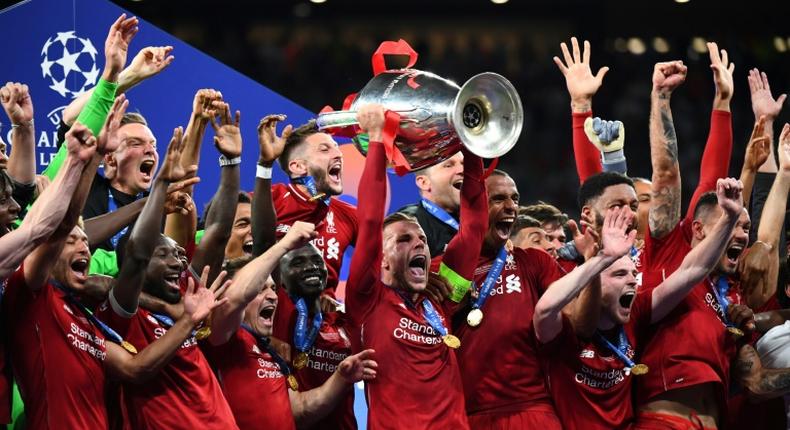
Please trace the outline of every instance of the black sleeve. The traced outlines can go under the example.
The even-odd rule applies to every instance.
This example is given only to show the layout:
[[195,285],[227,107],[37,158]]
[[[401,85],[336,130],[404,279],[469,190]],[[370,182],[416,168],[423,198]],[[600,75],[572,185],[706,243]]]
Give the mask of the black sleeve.
[[33,203],[35,191],[36,191],[36,183],[35,181],[29,184],[19,183],[11,177],[12,187],[13,188],[12,195],[13,199],[18,203],[21,209],[19,217],[22,218],[27,212],[27,207]]
[[69,131],[70,127],[70,126],[66,124],[61,120],[57,131],[57,149],[59,149],[64,141],[65,141],[65,134]]

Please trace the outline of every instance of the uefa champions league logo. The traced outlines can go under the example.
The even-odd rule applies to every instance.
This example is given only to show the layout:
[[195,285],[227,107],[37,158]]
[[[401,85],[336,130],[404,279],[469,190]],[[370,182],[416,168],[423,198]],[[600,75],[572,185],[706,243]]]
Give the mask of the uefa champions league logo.
[[76,98],[83,94],[96,84],[100,73],[96,65],[96,57],[98,53],[90,39],[76,36],[74,31],[58,32],[57,36],[48,38],[41,52],[42,60],[41,67],[43,77],[51,82],[49,88],[66,98]]

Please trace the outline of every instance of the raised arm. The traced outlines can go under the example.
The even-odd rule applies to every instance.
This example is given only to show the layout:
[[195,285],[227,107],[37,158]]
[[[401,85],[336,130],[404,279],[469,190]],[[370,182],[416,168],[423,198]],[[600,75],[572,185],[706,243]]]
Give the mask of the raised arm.
[[686,221],[691,222],[697,202],[702,195],[715,189],[718,179],[727,177],[732,150],[733,137],[732,132],[732,117],[730,111],[730,103],[733,93],[733,73],[735,65],[729,62],[727,51],[718,49],[717,43],[707,43],[710,55],[716,91],[714,98],[709,135],[702,157],[699,182],[691,199],[686,214]]
[[35,148],[35,130],[33,120],[34,116],[32,100],[30,96],[28,86],[23,84],[10,82],[0,89],[0,100],[6,113],[10,120],[12,129],[11,150],[7,170],[10,177],[20,184],[30,184],[34,182],[36,173]]
[[743,195],[744,207],[749,208],[753,188],[756,174],[758,170],[766,161],[771,153],[772,139],[772,135],[765,131],[766,116],[760,116],[755,123],[751,136],[746,148],[744,160],[739,180],[744,184]]
[[651,237],[660,238],[665,236],[676,226],[680,219],[681,191],[681,179],[678,161],[678,146],[670,104],[671,95],[674,90],[685,81],[687,68],[680,60],[671,62],[657,63],[654,67],[652,79],[651,106],[649,125],[649,135],[652,171],[652,186],[653,202],[649,211],[649,226]]
[[[146,382],[156,375],[168,363],[183,344],[185,340],[191,336],[194,329],[201,322],[213,311],[226,303],[225,299],[218,300],[230,283],[224,282],[224,275],[220,275],[210,288],[205,288],[203,284],[196,287],[192,278],[187,280],[187,289],[182,300],[184,312],[176,320],[173,326],[161,337],[141,350],[138,354],[132,355],[115,343],[107,342],[107,357],[105,363],[110,374],[115,378],[122,381],[138,384]],[[205,282],[208,275],[207,267],[203,272],[201,281]]]
[[383,108],[377,105],[367,105],[360,108],[357,115],[360,127],[369,134],[369,145],[364,168],[360,181],[365,186],[360,186],[358,192],[358,217],[359,223],[358,238],[351,264],[347,286],[347,309],[350,317],[355,325],[361,321],[353,321],[367,309],[371,295],[380,275],[380,264],[382,252],[382,234],[386,195],[387,194],[386,159],[384,147],[381,142],[385,116]]
[[214,143],[220,153],[221,176],[219,186],[216,193],[212,199],[213,203],[209,212],[206,217],[205,233],[195,252],[192,262],[194,267],[202,267],[208,264],[211,268],[209,282],[220,272],[224,256],[225,247],[230,236],[236,211],[240,184],[239,166],[242,149],[242,140],[239,127],[240,119],[240,111],[235,111],[235,119],[231,119],[230,108],[227,103],[222,103],[218,110],[221,123],[217,124],[212,117],[211,123],[215,133]]
[[759,165],[757,171],[768,173],[773,173],[777,171],[777,166],[775,157],[773,151],[773,141],[774,133],[773,131],[774,121],[781,111],[784,102],[787,96],[786,94],[782,94],[775,99],[772,95],[769,82],[766,74],[755,68],[749,71],[748,82],[750,90],[752,108],[756,122],[761,117],[765,116],[765,132],[769,138],[769,154],[765,162]]
[[258,161],[252,206],[252,221],[253,255],[260,255],[276,242],[276,212],[274,208],[271,190],[271,178],[274,161],[282,154],[287,139],[294,127],[287,125],[283,130],[281,136],[277,136],[276,131],[277,123],[286,119],[285,115],[266,115],[259,123],[258,127],[259,157]]
[[719,206],[722,210],[722,214],[712,229],[701,242],[694,247],[686,256],[678,269],[652,291],[652,323],[658,322],[678,305],[692,289],[712,271],[721,257],[726,247],[733,229],[743,210],[741,197],[742,193],[742,185],[739,181],[732,178],[718,180],[716,190]]
[[565,43],[561,43],[564,62],[556,55],[553,59],[565,78],[567,87],[571,100],[573,139],[573,145],[578,175],[582,184],[588,177],[602,171],[601,161],[599,153],[587,137],[584,130],[584,123],[587,118],[592,118],[592,99],[602,84],[603,78],[608,71],[608,67],[601,67],[595,76],[593,75],[590,66],[591,47],[588,41],[584,41],[584,49],[581,53],[576,37],[571,37],[572,55]]
[[185,169],[179,163],[182,147],[182,128],[178,127],[174,131],[165,156],[164,162],[154,181],[151,193],[138,219],[126,245],[124,258],[118,278],[118,281],[110,293],[113,305],[119,305],[127,314],[136,312],[138,304],[138,299],[144,283],[146,269],[159,239],[167,188],[170,183],[180,180],[195,173],[197,166],[191,166]]
[[8,233],[0,239],[0,278],[7,278],[32,251],[49,238],[62,222],[66,214],[84,171],[94,158],[96,150],[96,141],[80,123],[66,134],[66,145],[68,149],[68,155],[64,163],[65,168],[60,171],[51,186],[46,189],[32,207],[19,228]]
[[779,167],[771,189],[762,211],[757,234],[757,240],[748,251],[740,268],[742,287],[745,293],[747,304],[753,309],[759,309],[776,293],[779,267],[779,253],[780,237],[785,224],[786,209],[788,197],[790,190],[790,125],[785,124],[781,133],[778,149]]
[[[636,230],[627,231],[634,215],[632,211],[626,211],[619,208],[608,209],[604,222],[603,228],[601,233],[603,248],[599,254],[591,258],[568,274],[553,283],[541,297],[536,305],[533,320],[536,336],[541,343],[547,343],[553,340],[562,330],[562,309],[576,297],[583,288],[593,282],[600,282],[596,278],[609,266],[630,251],[636,236]],[[600,301],[588,300],[590,306],[600,307]],[[583,311],[597,314],[596,309],[586,309]],[[592,335],[592,332],[578,334],[588,336]],[[571,318],[572,324],[575,319]]]
[[309,428],[332,412],[348,391],[353,388],[353,384],[360,381],[369,381],[375,379],[376,375],[377,364],[372,358],[375,350],[367,349],[357,354],[346,357],[338,366],[334,373],[320,387],[304,392],[289,390],[291,409],[298,428]]
[[297,221],[280,241],[271,247],[265,252],[248,263],[234,276],[233,287],[228,290],[224,296],[227,300],[228,304],[216,310],[212,318],[212,333],[208,340],[214,345],[221,345],[227,342],[238,329],[242,321],[245,307],[261,292],[267,279],[277,267],[281,258],[290,251],[304,246],[317,236],[314,224]]
[[482,159],[464,148],[464,177],[461,189],[460,214],[461,225],[458,232],[449,243],[443,257],[439,272],[443,276],[449,281],[453,289],[453,294],[449,297],[456,302],[460,302],[471,286],[472,281],[487,227],[488,215],[487,197],[483,175],[483,164]]

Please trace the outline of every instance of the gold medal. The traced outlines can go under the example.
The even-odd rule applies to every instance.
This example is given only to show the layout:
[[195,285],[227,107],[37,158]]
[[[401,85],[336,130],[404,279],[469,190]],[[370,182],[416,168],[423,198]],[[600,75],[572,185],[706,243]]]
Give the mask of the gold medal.
[[307,364],[308,360],[308,354],[304,352],[299,352],[293,362],[293,364],[296,369],[300,369],[304,368]]
[[312,202],[319,200],[324,198],[326,194],[322,192],[320,192],[309,198],[309,201]]
[[643,364],[639,363],[641,364],[635,364],[631,369],[631,373],[638,376],[641,375],[648,373],[649,369],[647,365]]
[[196,332],[195,336],[197,340],[203,340],[207,338],[211,335],[211,328],[208,326],[204,326],[199,329]]
[[481,322],[483,318],[483,312],[479,309],[472,309],[468,314],[466,320],[469,326],[473,327],[477,327]]
[[455,336],[451,334],[448,334],[442,337],[445,344],[449,347],[453,349],[456,349],[460,347],[460,340]]
[[728,325],[727,330],[733,337],[737,339],[744,336],[744,332],[740,329],[734,326],[729,326]]
[[290,389],[294,391],[298,391],[298,383],[294,375],[292,374],[288,374],[286,380],[287,378],[287,383]]
[[132,354],[137,354],[138,352],[136,348],[130,343],[124,340],[121,342],[121,346],[127,351]]

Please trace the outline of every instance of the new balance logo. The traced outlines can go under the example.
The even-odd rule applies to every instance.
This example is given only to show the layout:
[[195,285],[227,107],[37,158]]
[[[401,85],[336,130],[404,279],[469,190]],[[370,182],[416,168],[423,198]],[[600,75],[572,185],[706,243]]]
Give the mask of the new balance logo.
[[290,226],[285,224],[279,224],[278,226],[277,224],[276,231],[278,233],[282,233],[284,234],[288,232],[290,228]]
[[580,358],[586,358],[591,359],[595,357],[595,352],[592,350],[587,349],[583,349],[580,354]]

